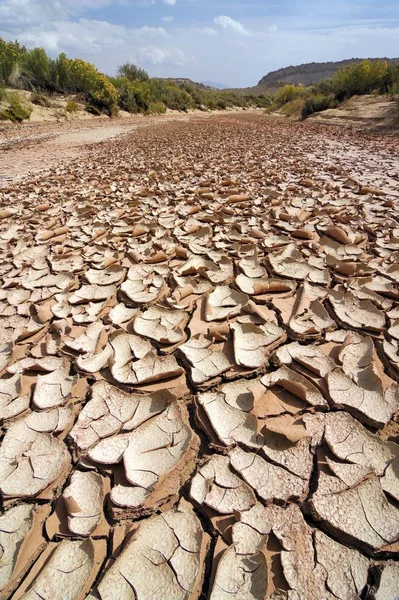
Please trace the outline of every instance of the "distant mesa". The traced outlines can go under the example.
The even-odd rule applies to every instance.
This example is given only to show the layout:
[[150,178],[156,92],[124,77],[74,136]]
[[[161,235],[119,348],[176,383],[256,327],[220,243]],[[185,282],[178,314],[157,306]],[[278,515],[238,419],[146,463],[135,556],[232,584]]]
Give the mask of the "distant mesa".
[[[273,71],[262,77],[256,86],[244,88],[230,88],[231,91],[242,96],[247,96],[251,95],[256,96],[273,94],[281,87],[287,84],[302,85],[307,86],[315,84],[323,79],[332,77],[336,71],[352,63],[358,63],[367,59],[361,58],[353,58],[334,62],[315,62],[303,64],[295,66],[290,66]],[[371,58],[370,60],[385,60],[389,64],[395,64],[399,63],[399,58]]]
[[[332,77],[337,70],[352,63],[358,63],[367,59],[361,58],[352,58],[336,62],[324,62],[318,63],[314,62],[293,66],[286,67],[269,73],[259,81],[258,86],[270,87],[271,85],[282,84],[311,85],[323,79]],[[368,59],[369,60],[383,60],[390,64],[399,63],[399,58],[391,58],[393,59],[384,58],[380,59],[376,58]]]

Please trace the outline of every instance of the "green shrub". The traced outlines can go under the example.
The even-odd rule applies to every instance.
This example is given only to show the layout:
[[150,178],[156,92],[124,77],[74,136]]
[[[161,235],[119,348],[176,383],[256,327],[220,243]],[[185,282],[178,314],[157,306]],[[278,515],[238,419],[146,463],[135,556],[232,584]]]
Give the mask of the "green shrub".
[[136,80],[143,81],[148,81],[149,77],[148,73],[144,70],[131,63],[126,63],[119,66],[118,69],[118,77],[125,78],[132,82]]
[[51,107],[52,103],[48,96],[42,93],[33,92],[30,99],[33,104],[47,108]]
[[55,59],[50,58],[42,48],[27,49],[16,42],[6,42],[0,38],[0,85],[32,90],[36,93],[46,92],[71,93],[81,94],[84,100],[97,114],[105,113],[111,116],[116,114],[118,106],[132,113],[140,112],[145,114],[153,111],[155,106],[157,111],[169,109],[187,112],[191,107],[202,110],[242,106],[267,106],[269,102],[264,95],[260,98],[239,96],[230,91],[211,90],[199,87],[185,81],[179,82],[149,78],[147,72],[128,62],[120,66],[117,78],[109,78],[101,73],[91,64],[80,59],[69,59],[63,52]]
[[3,100],[9,105],[1,110],[0,115],[0,120],[10,120],[13,122],[21,122],[29,118],[32,112],[32,106],[17,92],[7,92]]
[[163,103],[158,101],[155,101],[150,104],[148,113],[153,114],[164,114],[166,111],[166,107]]
[[26,47],[20,46],[18,42],[7,42],[0,37],[0,84],[9,85],[16,79],[18,79],[19,68],[24,56],[27,52]]
[[281,112],[288,117],[301,117],[306,101],[305,97],[299,97],[293,100],[292,100],[286,104],[281,108]]
[[301,111],[301,115],[302,119],[305,119],[313,113],[322,111],[331,108],[335,107],[337,104],[332,94],[327,95],[319,94],[312,94],[304,100],[303,107]]
[[79,104],[76,102],[72,100],[71,100],[67,102],[65,109],[67,113],[77,113],[79,110]]
[[30,86],[34,88],[45,89],[47,90],[52,89],[52,59],[49,58],[43,48],[34,48],[24,54],[21,64],[22,66],[22,73],[29,82]]
[[355,95],[362,95],[376,91],[381,92],[385,91],[389,82],[389,73],[388,64],[384,61],[379,60],[375,61],[369,60],[365,60],[359,63],[353,63],[337,71],[332,78],[332,87],[336,100],[341,102]]
[[389,66],[387,81],[387,91],[391,96],[395,96],[399,94],[399,64]]
[[119,93],[119,99],[118,103],[120,108],[130,113],[135,113],[139,112],[139,108],[136,99],[136,89],[132,82],[128,78],[124,77],[118,78],[110,78],[111,82],[118,91]]
[[292,101],[303,94],[304,88],[290,84],[287,84],[280,88],[274,95],[273,99],[276,106],[278,108],[282,107],[285,104]]

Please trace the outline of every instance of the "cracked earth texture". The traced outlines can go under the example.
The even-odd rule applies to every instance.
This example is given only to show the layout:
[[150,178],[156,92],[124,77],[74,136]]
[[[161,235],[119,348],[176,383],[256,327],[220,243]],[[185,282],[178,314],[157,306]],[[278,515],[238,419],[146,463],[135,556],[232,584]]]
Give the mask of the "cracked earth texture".
[[0,415],[2,426],[0,453],[0,599],[29,600],[338,600],[394,600],[399,594],[399,176],[398,142],[322,126],[274,121],[262,115],[232,115],[159,123],[89,149],[80,159],[0,188],[0,241],[2,290],[0,300]]

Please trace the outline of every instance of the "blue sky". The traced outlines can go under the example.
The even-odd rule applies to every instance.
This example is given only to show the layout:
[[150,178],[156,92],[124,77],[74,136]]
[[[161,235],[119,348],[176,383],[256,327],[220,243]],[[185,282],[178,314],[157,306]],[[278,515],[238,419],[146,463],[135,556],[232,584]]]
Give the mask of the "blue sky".
[[108,74],[115,74],[118,65],[127,61],[136,62],[154,76],[169,77],[189,77],[197,81],[208,80],[234,86],[252,86],[269,71],[290,65],[356,57],[399,56],[399,0],[361,0],[357,1],[331,0],[327,2],[312,0],[256,0],[250,1],[236,0],[0,0],[0,36],[6,39],[17,39],[28,46],[41,45],[52,55],[62,52],[86,59]]

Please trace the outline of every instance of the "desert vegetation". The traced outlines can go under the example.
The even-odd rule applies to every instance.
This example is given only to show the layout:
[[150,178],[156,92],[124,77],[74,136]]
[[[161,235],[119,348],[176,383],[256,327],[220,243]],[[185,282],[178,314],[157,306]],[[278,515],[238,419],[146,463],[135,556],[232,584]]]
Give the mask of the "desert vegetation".
[[[120,108],[130,113],[160,114],[169,109],[180,111],[187,111],[191,109],[214,110],[236,107],[267,106],[269,100],[265,97],[244,97],[228,92],[206,89],[187,82],[178,83],[168,80],[150,78],[146,71],[130,63],[126,63],[120,66],[116,77],[110,77],[98,71],[94,65],[80,59],[70,59],[63,52],[53,60],[42,48],[28,49],[17,42],[7,42],[0,38],[0,87],[34,91],[37,104],[49,94],[77,94],[86,104],[89,113],[115,116]],[[0,117],[20,121],[23,114],[29,116],[27,107],[23,112],[20,106],[16,106],[18,93],[14,92],[13,104],[0,111]]]
[[284,85],[272,95],[270,105],[265,111],[272,112],[279,109],[288,116],[296,116],[304,119],[313,113],[336,107],[343,102],[356,95],[375,94],[386,94],[392,96],[399,94],[399,64],[390,64],[382,60],[367,60],[363,61],[350,63],[336,71],[331,78],[326,78],[311,86],[303,86],[291,84]]

